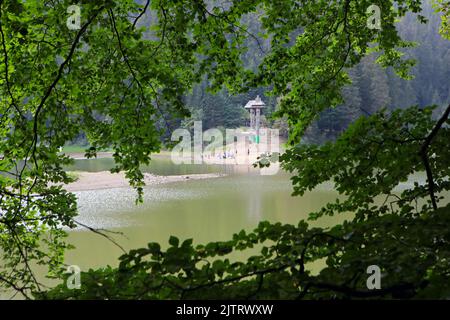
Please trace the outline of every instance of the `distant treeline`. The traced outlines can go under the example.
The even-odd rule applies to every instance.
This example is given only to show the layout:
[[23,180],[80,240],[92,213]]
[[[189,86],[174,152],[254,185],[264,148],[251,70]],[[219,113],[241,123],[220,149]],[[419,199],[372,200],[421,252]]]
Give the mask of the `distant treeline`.
[[[424,106],[434,104],[441,106],[448,105],[450,101],[450,92],[448,85],[450,81],[450,43],[442,38],[438,33],[440,18],[434,11],[430,4],[426,4],[422,14],[429,19],[427,25],[421,25],[413,15],[409,15],[399,23],[399,29],[401,34],[406,40],[421,43],[416,47],[408,50],[404,53],[417,61],[417,65],[412,69],[413,80],[402,80],[389,69],[384,69],[375,63],[376,56],[372,55],[367,57],[356,67],[349,71],[353,84],[343,90],[346,105],[323,112],[319,119],[308,129],[305,140],[309,142],[318,143],[334,138],[340,133],[353,121],[363,115],[371,114],[380,109],[385,107],[389,109],[404,108],[414,105]],[[210,93],[207,89],[209,80],[204,80],[193,88],[192,92],[185,97],[185,102],[191,112],[191,118],[187,119],[168,120],[161,120],[160,124],[162,128],[166,127],[168,122],[172,129],[179,127],[189,128],[195,119],[203,121],[203,128],[234,128],[248,125],[248,115],[243,106],[250,100],[260,95],[267,105],[262,118],[263,124],[280,130],[282,136],[288,136],[287,125],[283,119],[271,120],[271,114],[276,110],[277,98],[265,96],[266,88],[255,88],[244,94],[232,95],[225,89],[217,93]],[[242,58],[247,68],[255,70],[269,48],[269,40],[258,37],[261,31],[258,19],[254,16],[248,16],[244,22],[255,37],[250,36],[246,44],[250,49]],[[150,25],[153,18],[150,11],[142,22]],[[86,143],[85,138],[81,135],[76,143]],[[165,139],[171,133],[167,132]]]
[[[417,42],[422,44],[408,50],[406,54],[417,61],[417,65],[412,69],[413,80],[402,80],[390,70],[381,68],[375,61],[375,56],[366,57],[357,67],[350,70],[350,75],[353,81],[352,85],[344,89],[343,94],[346,102],[344,106],[326,111],[310,128],[306,137],[308,141],[318,143],[334,137],[341,132],[353,121],[360,116],[370,114],[384,107],[389,109],[404,108],[414,105],[424,106],[434,104],[441,106],[447,105],[450,101],[450,92],[448,85],[450,81],[450,43],[442,38],[438,33],[440,22],[439,16],[435,14],[431,5],[426,5],[423,13],[429,20],[426,26],[421,25],[414,16],[410,15],[400,22],[399,29],[401,34],[409,41]],[[287,135],[287,125],[281,120],[270,120],[270,114],[276,109],[276,98],[264,96],[264,88],[252,90],[246,94],[231,97],[226,90],[214,95],[205,91],[206,83],[202,83],[195,88],[192,94],[186,98],[186,102],[190,107],[194,120],[203,120],[204,128],[215,127],[234,127],[246,125],[248,117],[243,107],[247,102],[258,94],[262,96],[267,105],[264,120],[269,125],[280,129],[283,135]],[[259,44],[250,38],[248,44],[250,49],[244,60],[249,68],[255,68],[263,55],[260,45],[267,51],[269,41],[261,39]],[[257,19],[249,18],[246,22],[249,26],[249,30],[256,35],[260,32]]]

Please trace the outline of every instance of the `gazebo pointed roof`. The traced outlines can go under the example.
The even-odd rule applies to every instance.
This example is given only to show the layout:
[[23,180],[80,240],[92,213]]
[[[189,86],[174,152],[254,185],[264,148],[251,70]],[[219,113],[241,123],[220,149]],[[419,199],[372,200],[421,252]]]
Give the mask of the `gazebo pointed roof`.
[[266,106],[264,102],[263,102],[259,96],[258,94],[254,101],[252,100],[248,101],[246,105],[245,106],[246,109],[260,109],[265,107]]

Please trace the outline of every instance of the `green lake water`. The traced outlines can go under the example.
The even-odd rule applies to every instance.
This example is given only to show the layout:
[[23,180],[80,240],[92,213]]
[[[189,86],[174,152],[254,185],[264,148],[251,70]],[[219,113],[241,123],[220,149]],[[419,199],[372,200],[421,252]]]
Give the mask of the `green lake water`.
[[[132,188],[116,188],[75,192],[78,200],[79,215],[76,220],[92,227],[113,231],[109,235],[126,250],[144,247],[150,242],[159,242],[164,247],[171,235],[176,236],[182,240],[193,237],[195,244],[232,239],[233,234],[243,229],[251,232],[262,220],[295,224],[308,217],[308,213],[318,210],[327,203],[335,200],[338,196],[331,183],[326,183],[300,197],[291,197],[292,187],[289,174],[281,171],[277,175],[263,176],[252,166],[191,165],[174,165],[168,157],[155,157],[149,166],[143,168],[144,171],[160,175],[172,175],[204,173],[225,173],[224,177],[200,180],[192,180],[144,187],[144,204],[135,205],[136,193]],[[99,235],[82,228],[69,231],[68,241],[76,247],[66,252],[65,264],[76,265],[85,271],[89,269],[108,265],[117,266],[122,251],[110,241]],[[88,160],[76,160],[74,165],[66,169],[72,171],[86,171],[95,172],[108,170],[114,166],[112,158],[103,158]],[[334,225],[351,215],[334,217],[326,217],[313,223],[322,227]],[[409,181],[398,185],[399,190],[412,185],[414,181],[424,183],[424,175],[417,174],[411,177]],[[56,282],[44,280],[45,272],[44,267],[37,267],[38,277],[51,286]],[[229,258],[242,260],[250,254],[234,253]],[[321,265],[311,267],[320,271]],[[8,298],[9,296],[0,294],[0,298]]]
[[[335,199],[337,195],[330,184],[323,185],[313,192],[309,192],[302,197],[291,197],[292,187],[288,174],[280,171],[276,176],[261,176],[258,169],[247,166],[193,165],[173,165],[169,158],[158,157],[152,160],[152,164],[143,170],[156,174],[169,175],[219,172],[228,174],[224,177],[201,180],[193,180],[145,187],[144,204],[135,205],[136,192],[129,188],[121,188],[76,192],[79,209],[78,221],[96,228],[103,228],[116,232],[120,232],[124,235],[111,235],[125,250],[146,246],[148,242],[166,243],[172,234],[182,239],[193,238],[195,243],[204,243],[231,239],[232,235],[242,229],[253,230],[260,221],[267,220],[272,222],[295,223],[307,217],[308,213]],[[116,265],[122,251],[105,238],[86,230],[70,231],[69,241],[77,247],[66,254],[66,263],[78,265],[83,269],[107,265]],[[94,171],[105,171],[113,166],[113,159],[104,158],[92,160],[78,160],[69,170]],[[320,225],[330,225],[336,223],[338,218],[326,218]]]

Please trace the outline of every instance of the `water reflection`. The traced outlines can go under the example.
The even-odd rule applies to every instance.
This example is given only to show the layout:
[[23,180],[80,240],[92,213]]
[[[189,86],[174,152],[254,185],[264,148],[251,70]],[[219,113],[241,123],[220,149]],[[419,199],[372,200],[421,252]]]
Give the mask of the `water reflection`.
[[[130,188],[77,192],[79,207],[79,215],[78,220],[91,226],[123,232],[126,237],[115,236],[116,240],[126,249],[146,246],[148,242],[167,243],[169,236],[174,235],[182,239],[193,238],[195,243],[229,240],[233,234],[243,229],[252,230],[263,220],[287,223],[296,223],[307,216],[309,212],[319,209],[324,203],[335,199],[336,195],[329,186],[323,186],[321,190],[309,193],[302,197],[291,197],[292,185],[287,174],[283,173],[273,176],[260,176],[256,170],[248,168],[237,168],[229,176],[203,180],[191,180],[162,185],[150,186],[145,187],[144,203],[136,206],[135,201],[136,193]],[[106,265],[116,265],[120,250],[106,240],[92,233],[84,231],[71,231],[69,239],[78,248],[67,254],[67,263],[76,264],[84,268]],[[326,224],[333,224],[336,218],[327,218]],[[168,172],[174,168],[166,168]]]

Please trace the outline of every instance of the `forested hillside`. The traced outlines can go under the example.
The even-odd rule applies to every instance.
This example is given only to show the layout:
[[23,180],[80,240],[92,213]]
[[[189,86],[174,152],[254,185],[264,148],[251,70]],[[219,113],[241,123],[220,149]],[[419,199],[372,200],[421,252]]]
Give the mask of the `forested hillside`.
[[[436,104],[441,107],[448,104],[450,100],[450,92],[448,88],[448,84],[450,77],[450,43],[442,38],[438,31],[440,23],[440,17],[434,11],[430,3],[424,5],[423,15],[429,19],[427,25],[421,25],[413,14],[406,16],[399,24],[399,29],[402,37],[409,41],[417,42],[417,46],[406,51],[409,56],[417,61],[417,65],[412,69],[412,80],[402,80],[389,69],[384,69],[374,62],[376,58],[374,55],[367,57],[350,72],[353,81],[353,85],[344,89],[345,106],[325,111],[319,120],[311,126],[306,138],[312,142],[320,142],[329,138],[333,138],[359,116],[371,114],[384,107],[391,109],[398,108],[404,108],[416,104],[422,107],[427,105]],[[204,128],[219,127],[236,127],[246,124],[247,115],[243,108],[247,101],[254,98],[257,94],[261,95],[268,106],[265,113],[268,125],[282,129],[281,134],[286,134],[286,124],[279,120],[274,121],[270,120],[270,115],[275,109],[277,100],[273,97],[266,97],[264,88],[255,89],[245,94],[233,96],[224,90],[214,94],[206,91],[206,80],[193,90],[192,94],[186,97],[186,102],[192,113],[192,118],[196,120],[202,120]],[[244,59],[248,68],[255,68],[263,55],[269,48],[269,40],[260,39],[257,41],[250,36],[247,44],[250,48]],[[258,18],[256,15],[246,19],[250,32],[256,36],[260,33]]]
[[[303,139],[308,142],[319,143],[336,137],[354,120],[363,115],[369,115],[384,107],[389,109],[404,108],[413,105],[423,106],[435,104],[443,108],[450,100],[450,91],[447,86],[450,76],[450,43],[439,34],[440,17],[433,8],[430,0],[424,4],[422,13],[429,21],[423,26],[411,12],[399,24],[399,33],[405,40],[415,42],[417,46],[404,50],[408,57],[416,60],[416,65],[411,72],[411,80],[401,79],[390,69],[384,69],[375,63],[376,57],[374,53],[366,58],[349,72],[354,84],[343,89],[343,94],[346,102],[344,106],[324,111],[318,120],[311,125]],[[202,120],[204,130],[215,127],[222,128],[233,128],[248,125],[248,114],[242,107],[257,95],[261,96],[267,105],[262,120],[264,125],[279,129],[281,136],[288,137],[287,124],[281,119],[272,119],[271,114],[277,109],[277,97],[267,96],[267,88],[254,88],[242,94],[232,94],[224,89],[215,93],[207,89],[210,84],[207,78],[195,86],[190,95],[186,96],[184,101],[192,115],[185,120],[160,120],[160,128],[166,131],[168,121],[170,128],[184,127],[189,128],[194,120]],[[244,17],[243,21],[248,27],[249,36],[244,45],[249,48],[243,59],[246,67],[255,70],[264,56],[270,51],[270,40],[260,36],[262,32],[258,15],[252,14]],[[140,26],[149,26],[157,21],[156,14],[148,10],[140,22]],[[83,133],[75,142],[83,144],[87,143]],[[153,36],[147,31],[148,38]],[[165,139],[171,132],[166,132]]]

